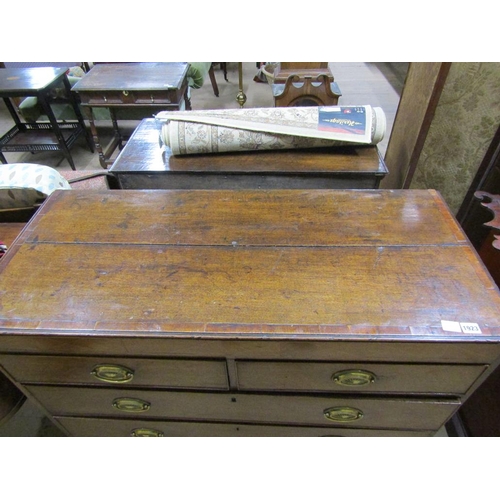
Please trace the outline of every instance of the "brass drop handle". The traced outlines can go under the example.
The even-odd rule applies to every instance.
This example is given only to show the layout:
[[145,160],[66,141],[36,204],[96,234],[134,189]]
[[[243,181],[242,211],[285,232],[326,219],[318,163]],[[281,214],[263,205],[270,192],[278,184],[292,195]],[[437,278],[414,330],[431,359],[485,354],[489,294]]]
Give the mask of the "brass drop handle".
[[362,370],[346,370],[337,372],[332,375],[332,380],[338,385],[351,387],[356,386],[363,386],[368,385],[375,382],[376,378],[375,374],[368,371]]
[[138,429],[133,429],[131,433],[131,436],[136,437],[163,437],[164,433],[163,432],[148,428],[136,428]]
[[333,407],[324,410],[324,416],[329,420],[336,422],[349,422],[361,419],[363,416],[363,412],[357,408],[349,407]]
[[131,381],[134,376],[134,372],[132,369],[119,365],[104,364],[100,364],[95,366],[90,373],[99,380],[104,382],[113,383],[127,383]]
[[122,90],[124,91],[122,92],[125,97],[127,97],[129,94],[130,93],[126,90]]
[[117,398],[112,402],[113,407],[120,411],[129,412],[143,412],[148,411],[151,407],[151,403],[140,399],[132,398]]

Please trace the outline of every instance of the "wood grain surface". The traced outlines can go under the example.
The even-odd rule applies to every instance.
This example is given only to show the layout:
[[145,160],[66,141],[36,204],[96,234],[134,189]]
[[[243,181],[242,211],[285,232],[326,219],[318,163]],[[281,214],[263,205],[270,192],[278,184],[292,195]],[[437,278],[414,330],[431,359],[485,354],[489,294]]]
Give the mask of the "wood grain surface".
[[117,158],[110,171],[117,174],[132,173],[176,173],[231,172],[248,173],[253,172],[296,173],[352,173],[385,176],[387,170],[376,147],[369,146],[334,148],[321,148],[290,150],[260,151],[198,155],[173,156],[170,150],[163,151],[159,144],[159,126],[154,119],[144,119],[135,130],[127,144]]
[[181,87],[188,69],[188,63],[127,63],[105,64],[97,64],[72,87],[75,92],[90,92],[104,90],[117,90],[121,91],[134,90],[158,90],[171,88],[175,89]]
[[297,333],[297,324],[304,334],[410,335],[416,331],[428,336],[467,337],[464,333],[443,332],[441,320],[479,324],[483,336],[498,336],[500,301],[499,292],[437,194],[426,191],[333,192],[179,191],[84,193],[59,191],[47,202],[18,242],[18,249],[2,260],[1,325],[33,326],[114,331],[202,332],[222,335],[251,332],[271,333],[277,329]]
[[[63,431],[71,435],[132,435],[148,422],[163,435],[359,435],[433,435],[498,366],[500,351],[500,292],[437,191],[332,190],[222,190],[56,191],[43,205],[0,261],[0,366],[28,397],[35,399]],[[345,380],[360,380],[359,371],[371,373],[368,387],[355,382],[341,387],[336,381],[338,372],[347,372]],[[95,378],[96,367],[114,380]],[[124,375],[127,381],[119,384],[112,377]],[[340,412],[342,420],[332,421]]]

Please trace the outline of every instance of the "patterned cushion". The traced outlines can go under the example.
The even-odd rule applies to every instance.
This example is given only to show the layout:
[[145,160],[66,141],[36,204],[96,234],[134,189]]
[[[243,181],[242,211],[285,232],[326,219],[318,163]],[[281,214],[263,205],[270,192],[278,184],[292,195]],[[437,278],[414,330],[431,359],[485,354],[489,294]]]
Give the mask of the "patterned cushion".
[[56,170],[50,167],[42,165],[26,163],[19,163],[15,164],[10,164],[0,165],[0,209],[31,207],[41,203],[49,195],[56,189],[71,189],[70,185],[65,178],[60,175]]

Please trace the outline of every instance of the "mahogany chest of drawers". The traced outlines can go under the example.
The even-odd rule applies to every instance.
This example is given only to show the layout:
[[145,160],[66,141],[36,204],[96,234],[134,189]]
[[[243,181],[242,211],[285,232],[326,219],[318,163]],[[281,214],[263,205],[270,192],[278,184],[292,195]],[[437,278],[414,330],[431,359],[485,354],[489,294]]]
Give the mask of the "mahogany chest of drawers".
[[69,436],[430,436],[436,433],[498,364],[500,353],[500,293],[437,191],[331,190],[241,190],[117,191],[55,191],[0,262],[0,369]]

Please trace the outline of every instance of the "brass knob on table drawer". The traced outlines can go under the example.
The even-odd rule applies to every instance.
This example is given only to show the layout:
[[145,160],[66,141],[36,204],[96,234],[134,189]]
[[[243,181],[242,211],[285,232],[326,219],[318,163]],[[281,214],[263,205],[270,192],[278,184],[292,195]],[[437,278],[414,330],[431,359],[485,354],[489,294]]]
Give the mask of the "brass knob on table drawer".
[[351,387],[356,386],[362,386],[370,384],[375,382],[376,376],[372,373],[368,371],[362,370],[345,370],[337,372],[332,375],[332,380],[337,384],[343,386],[347,386]]
[[122,92],[125,97],[127,97],[129,94],[130,93],[126,90],[122,90],[124,91]]
[[139,428],[132,430],[131,435],[131,436],[136,437],[163,437],[164,433],[163,432],[148,428]]
[[103,364],[101,365],[97,365],[92,369],[91,374],[99,380],[102,381],[112,383],[126,383],[132,380],[134,375],[134,371],[129,368],[123,366],[117,365],[113,365]]
[[329,420],[336,422],[348,422],[358,420],[363,417],[363,412],[357,408],[349,407],[333,407],[324,410],[324,416]]
[[117,398],[112,403],[113,407],[121,411],[128,412],[144,412],[149,410],[151,406],[151,403],[144,401],[140,399],[130,398]]

